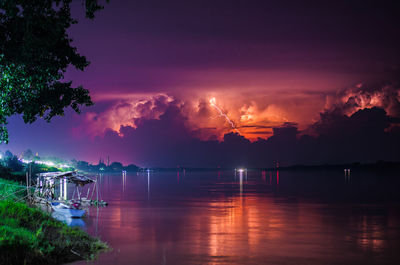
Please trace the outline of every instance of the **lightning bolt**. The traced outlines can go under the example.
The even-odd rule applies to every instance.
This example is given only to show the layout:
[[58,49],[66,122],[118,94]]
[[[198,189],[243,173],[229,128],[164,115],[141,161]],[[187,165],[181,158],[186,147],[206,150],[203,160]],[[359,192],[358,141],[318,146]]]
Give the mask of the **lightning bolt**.
[[230,125],[232,129],[240,135],[241,135],[240,131],[237,129],[233,121],[228,117],[226,113],[225,113],[216,105],[216,101],[215,97],[214,97],[209,100],[211,106],[216,109],[219,113],[220,116],[225,118],[225,119]]

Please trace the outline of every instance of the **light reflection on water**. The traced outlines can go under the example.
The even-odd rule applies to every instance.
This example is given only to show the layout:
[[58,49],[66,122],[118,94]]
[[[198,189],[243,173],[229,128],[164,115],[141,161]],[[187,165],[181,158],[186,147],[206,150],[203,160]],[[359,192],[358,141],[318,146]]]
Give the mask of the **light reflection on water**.
[[[400,256],[397,250],[400,246],[399,179],[368,173],[352,174],[351,179],[343,179],[343,172],[278,172],[249,172],[247,177],[233,172],[194,172],[151,173],[120,175],[104,175],[101,179],[102,198],[110,203],[107,208],[92,208],[86,220],[85,228],[90,234],[97,235],[110,244],[114,251],[101,254],[94,264],[275,264],[400,264]],[[79,262],[75,264],[88,264]]]

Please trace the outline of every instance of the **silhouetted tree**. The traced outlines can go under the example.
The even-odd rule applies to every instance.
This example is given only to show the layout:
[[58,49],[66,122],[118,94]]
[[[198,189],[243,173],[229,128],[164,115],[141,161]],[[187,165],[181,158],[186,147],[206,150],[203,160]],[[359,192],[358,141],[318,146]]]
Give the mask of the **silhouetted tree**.
[[5,159],[13,157],[13,155],[11,151],[7,150],[6,151],[4,155],[4,157]]
[[[88,106],[93,104],[89,95],[89,91],[80,86],[72,88],[72,82],[64,81],[64,74],[69,66],[83,71],[89,63],[84,56],[78,54],[76,48],[71,45],[72,40],[69,36],[67,31],[72,24],[76,24],[77,20],[71,16],[70,7],[72,0],[0,0],[0,7],[0,136],[0,142],[8,142],[7,118],[15,114],[21,114],[25,123],[32,123],[39,117],[43,117],[48,122],[55,116],[63,116],[65,108],[70,106],[79,114],[81,106]],[[95,11],[104,8],[95,0],[82,0],[86,9],[86,17],[93,18]]]
[[33,152],[31,151],[33,150],[28,149],[24,151],[22,155],[23,158],[27,160],[32,160],[34,156]]
[[131,172],[137,172],[139,169],[139,167],[133,164],[129,164],[126,168],[125,166],[125,170]]
[[119,162],[112,162],[110,166],[112,170],[117,171],[121,171],[123,168],[123,164]]
[[19,161],[18,157],[14,155],[14,156],[7,158],[6,163],[6,165],[10,170],[15,171],[20,171],[24,168],[22,163],[23,162]]
[[88,171],[89,169],[89,163],[85,161],[78,161],[76,165],[77,169],[85,171]]

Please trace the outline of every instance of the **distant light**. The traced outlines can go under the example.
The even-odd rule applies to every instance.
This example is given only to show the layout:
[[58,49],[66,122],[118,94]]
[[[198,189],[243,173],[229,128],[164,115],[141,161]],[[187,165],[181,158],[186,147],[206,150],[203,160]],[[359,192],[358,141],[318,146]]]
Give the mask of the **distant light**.
[[55,164],[51,161],[45,161],[44,164],[48,166],[54,166]]
[[56,164],[55,162],[51,161],[45,161],[35,160],[37,161],[23,159],[19,159],[22,163],[27,164],[28,164],[33,162],[37,164],[44,165],[51,167],[65,168],[69,168],[72,166],[65,164]]
[[238,168],[240,169],[237,169],[237,171],[242,173],[243,172],[246,170],[242,168]]

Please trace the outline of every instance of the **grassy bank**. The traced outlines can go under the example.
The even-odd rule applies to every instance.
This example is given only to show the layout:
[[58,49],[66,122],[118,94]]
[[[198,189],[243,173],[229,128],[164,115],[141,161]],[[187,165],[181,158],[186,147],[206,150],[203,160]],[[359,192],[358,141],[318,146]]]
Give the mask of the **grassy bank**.
[[21,201],[25,198],[27,193],[25,188],[21,185],[16,182],[8,180],[2,179],[0,177],[0,200],[6,200]]
[[[30,207],[22,202],[15,201],[24,197],[24,192],[18,192],[18,183],[0,179],[0,197],[9,196],[4,200],[0,200],[0,264],[8,264],[12,265],[25,264],[59,264],[84,259],[92,259],[99,252],[107,249],[107,245],[96,238],[90,236],[78,228],[71,228],[59,221],[54,219],[47,213],[35,208]],[[14,195],[8,196],[13,193]]]

